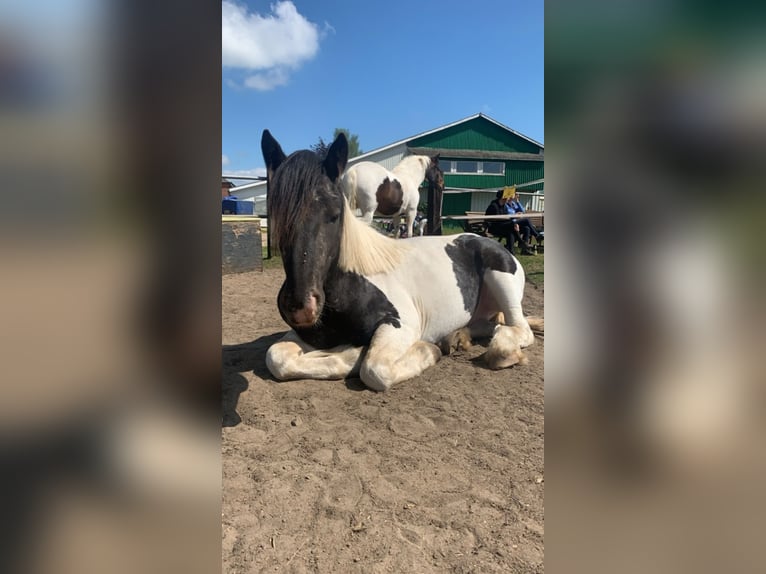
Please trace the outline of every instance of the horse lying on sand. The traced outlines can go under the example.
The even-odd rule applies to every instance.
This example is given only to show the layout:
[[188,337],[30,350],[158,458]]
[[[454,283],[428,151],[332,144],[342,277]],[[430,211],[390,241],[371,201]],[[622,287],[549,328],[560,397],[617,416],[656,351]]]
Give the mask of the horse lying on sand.
[[[282,255],[286,278],[277,296],[278,310],[292,330],[267,350],[266,366],[277,379],[339,379],[357,375],[371,389],[383,391],[400,382],[416,376],[442,358],[438,345],[460,330],[472,337],[492,337],[485,357],[490,368],[499,369],[526,361],[521,349],[533,343],[534,334],[520,307],[526,278],[519,262],[496,241],[471,234],[420,237],[403,240],[390,239],[353,215],[338,183],[347,163],[348,145],[344,134],[339,134],[323,160],[311,150],[298,151],[287,157],[268,130],[263,131],[261,145],[267,169],[269,226]],[[502,312],[506,325],[492,320]]]

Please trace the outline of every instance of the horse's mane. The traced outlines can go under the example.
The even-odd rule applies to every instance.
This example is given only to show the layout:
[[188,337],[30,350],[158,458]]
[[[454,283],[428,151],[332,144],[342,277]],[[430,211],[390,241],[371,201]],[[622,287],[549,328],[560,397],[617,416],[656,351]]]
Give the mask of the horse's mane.
[[368,276],[392,271],[400,262],[403,255],[412,248],[405,241],[392,239],[383,235],[363,221],[355,217],[344,196],[343,221],[343,231],[341,240],[339,266],[343,270]]
[[[292,245],[300,222],[311,215],[312,202],[303,195],[321,186],[322,178],[326,177],[321,167],[321,159],[316,153],[308,150],[303,150],[291,154],[284,162],[285,168],[289,163],[289,169],[279,169],[273,181],[269,181],[269,186],[267,198],[271,239],[277,247]],[[343,193],[343,231],[341,237],[339,264],[341,269],[363,275],[372,275],[388,272],[395,268],[403,256],[411,247],[401,240],[398,241],[383,235],[369,225],[355,217]]]
[[312,203],[300,194],[300,190],[310,190],[321,181],[323,175],[319,155],[306,149],[291,154],[283,164],[291,164],[290,169],[280,169],[273,181],[269,181],[269,186],[267,200],[271,238],[276,247],[283,246],[288,246],[293,243],[298,221],[302,221],[307,216]]
[[410,170],[414,165],[418,165],[419,169],[426,170],[431,160],[428,156],[420,155],[410,155],[403,158],[391,171],[398,173],[404,170]]

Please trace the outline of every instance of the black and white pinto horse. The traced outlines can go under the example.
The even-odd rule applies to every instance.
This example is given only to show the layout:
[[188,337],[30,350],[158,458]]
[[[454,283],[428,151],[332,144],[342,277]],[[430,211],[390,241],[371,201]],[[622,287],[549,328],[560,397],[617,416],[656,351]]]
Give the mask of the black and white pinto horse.
[[[264,130],[261,144],[268,174],[268,212],[272,236],[282,255],[286,278],[277,296],[278,310],[292,330],[267,350],[267,367],[277,379],[339,379],[358,375],[369,388],[382,392],[394,384],[415,377],[442,358],[438,344],[462,331],[473,337],[492,336],[486,356],[489,367],[498,369],[527,361],[520,349],[533,343],[534,335],[520,305],[526,278],[518,261],[495,241],[470,234],[419,237],[399,241],[385,236],[354,216],[338,184],[347,162],[348,148],[346,137],[340,133],[323,160],[312,151],[302,150],[287,157],[268,130]],[[507,325],[492,321],[501,311]]]
[[360,209],[362,220],[371,223],[374,213],[392,218],[393,228],[398,235],[400,218],[403,213],[406,217],[407,237],[413,237],[413,228],[420,199],[419,187],[424,179],[441,190],[444,186],[443,172],[439,166],[439,154],[432,157],[424,155],[411,155],[404,158],[390,171],[378,163],[365,161],[354,164],[341,176],[341,187],[352,210]]

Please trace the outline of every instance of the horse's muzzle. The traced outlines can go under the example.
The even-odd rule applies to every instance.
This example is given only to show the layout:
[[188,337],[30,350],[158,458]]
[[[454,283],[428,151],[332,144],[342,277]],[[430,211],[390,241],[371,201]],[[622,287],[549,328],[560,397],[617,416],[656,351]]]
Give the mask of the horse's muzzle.
[[291,318],[292,322],[295,327],[308,327],[312,326],[318,321],[320,313],[318,297],[314,294],[310,293],[303,302],[303,306],[291,312]]

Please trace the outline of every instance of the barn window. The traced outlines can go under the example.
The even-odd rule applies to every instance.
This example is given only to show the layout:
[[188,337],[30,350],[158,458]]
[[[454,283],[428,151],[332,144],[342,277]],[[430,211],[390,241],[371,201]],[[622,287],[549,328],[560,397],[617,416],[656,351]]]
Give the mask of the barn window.
[[505,175],[505,162],[486,162],[467,160],[447,160],[439,158],[439,166],[445,174],[454,173],[465,174]]
[[498,175],[503,175],[505,170],[505,164],[502,162],[482,162],[481,169],[481,173],[487,174]]
[[456,173],[478,173],[478,166],[479,162],[475,161],[461,161],[459,160],[455,162],[456,164]]

